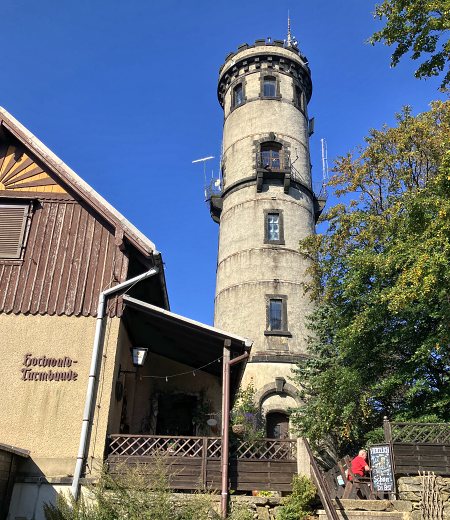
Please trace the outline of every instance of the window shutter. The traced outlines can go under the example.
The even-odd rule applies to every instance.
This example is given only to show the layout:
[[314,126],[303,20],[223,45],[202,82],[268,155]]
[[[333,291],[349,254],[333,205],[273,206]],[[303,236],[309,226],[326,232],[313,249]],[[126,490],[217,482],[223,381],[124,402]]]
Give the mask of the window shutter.
[[19,259],[21,255],[21,250],[23,242],[25,229],[26,220],[28,209],[28,205],[22,204],[0,204],[0,258],[7,259]]

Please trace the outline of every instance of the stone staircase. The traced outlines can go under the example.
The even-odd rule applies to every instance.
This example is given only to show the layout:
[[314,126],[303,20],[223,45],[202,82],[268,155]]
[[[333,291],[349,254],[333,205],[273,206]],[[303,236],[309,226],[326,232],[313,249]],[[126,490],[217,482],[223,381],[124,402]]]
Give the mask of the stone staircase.
[[[364,500],[339,499],[333,500],[339,517],[344,520],[420,520],[420,511],[413,511],[413,506],[410,501],[396,500],[398,501],[382,500]],[[325,510],[318,510],[318,516],[319,520],[326,520],[327,516]]]

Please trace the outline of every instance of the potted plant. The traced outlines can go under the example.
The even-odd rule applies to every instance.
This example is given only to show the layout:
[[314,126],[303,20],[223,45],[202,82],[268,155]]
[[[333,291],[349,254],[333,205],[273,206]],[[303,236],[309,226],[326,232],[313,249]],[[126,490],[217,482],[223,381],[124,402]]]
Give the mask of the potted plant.
[[255,400],[255,396],[256,390],[251,382],[247,387],[240,389],[237,395],[236,403],[231,413],[231,426],[232,432],[242,440],[250,441],[260,439],[264,437],[265,431],[264,423]]

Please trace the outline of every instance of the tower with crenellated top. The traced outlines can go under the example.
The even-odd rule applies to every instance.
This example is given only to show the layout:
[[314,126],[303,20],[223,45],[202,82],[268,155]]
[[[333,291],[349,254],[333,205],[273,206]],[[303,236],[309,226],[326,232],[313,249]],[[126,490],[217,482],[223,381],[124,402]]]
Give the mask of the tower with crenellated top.
[[306,57],[302,55],[289,33],[287,41],[258,40],[252,45],[245,44],[227,56],[219,74],[218,97],[224,112],[222,155],[222,192],[210,197],[211,216],[220,226],[215,302],[215,326],[252,338],[254,344],[243,382],[244,386],[251,381],[256,388],[258,402],[266,416],[268,435],[274,437],[287,435],[289,409],[298,404],[297,392],[291,381],[292,368],[307,355],[306,317],[312,309],[312,303],[304,293],[303,284],[306,276],[307,262],[299,252],[299,241],[314,232],[316,220],[324,203],[314,195],[312,188],[309,140],[312,130],[307,108],[312,92],[311,74]]

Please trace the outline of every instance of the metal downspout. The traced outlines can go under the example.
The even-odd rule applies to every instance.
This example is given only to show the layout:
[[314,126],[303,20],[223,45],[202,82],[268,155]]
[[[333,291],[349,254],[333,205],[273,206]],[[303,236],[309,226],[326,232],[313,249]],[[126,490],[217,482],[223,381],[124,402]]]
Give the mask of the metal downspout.
[[94,407],[96,398],[95,387],[101,366],[99,362],[100,356],[103,349],[104,323],[106,300],[112,295],[138,282],[157,274],[160,270],[155,267],[142,274],[132,278],[100,293],[97,312],[96,326],[87,390],[81,430],[79,447],[71,490],[73,496],[77,501],[79,496],[79,483],[85,459],[87,458],[88,443],[92,423]]

